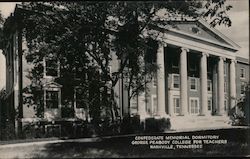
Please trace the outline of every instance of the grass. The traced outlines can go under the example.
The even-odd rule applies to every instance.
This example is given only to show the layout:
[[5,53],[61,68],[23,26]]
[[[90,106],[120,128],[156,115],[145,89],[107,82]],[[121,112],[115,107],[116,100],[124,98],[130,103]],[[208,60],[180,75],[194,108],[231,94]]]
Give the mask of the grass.
[[[249,144],[250,134],[250,129],[237,129],[232,129],[208,130],[203,131],[189,132],[181,132],[173,134],[174,133],[168,134],[169,133],[142,134],[145,135],[189,135],[187,136],[196,135],[219,135],[221,139],[226,139],[228,143],[224,145],[212,144],[206,145],[201,149],[185,149],[187,150],[179,149],[172,150],[162,149],[150,149],[148,145],[136,145],[138,146],[131,145],[131,141],[133,140],[135,136],[124,136],[107,138],[103,138],[99,141],[89,142],[83,142],[75,140],[70,142],[54,143],[44,145],[26,147],[21,147],[11,150],[17,153],[15,157],[20,158],[86,158],[107,158],[118,158],[116,157],[125,158],[135,158],[141,157],[145,158],[160,157],[185,157],[190,156],[205,157],[214,157],[221,156],[225,157],[246,156],[250,154],[250,148]],[[0,150],[0,154],[5,150]],[[19,150],[21,152],[18,154]]]

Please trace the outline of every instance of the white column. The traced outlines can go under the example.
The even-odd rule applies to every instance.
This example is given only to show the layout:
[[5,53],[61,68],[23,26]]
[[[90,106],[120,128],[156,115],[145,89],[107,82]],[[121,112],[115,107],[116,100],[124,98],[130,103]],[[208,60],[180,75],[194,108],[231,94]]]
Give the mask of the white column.
[[187,115],[188,113],[188,109],[187,111],[188,105],[187,88],[188,87],[187,80],[187,53],[189,50],[185,48],[181,48],[182,52],[181,50],[180,59],[180,97],[181,111],[182,115]]
[[[144,88],[144,92],[143,92],[139,95],[138,96],[138,112],[137,112],[140,117],[141,120],[143,120],[148,117],[148,115],[146,109],[146,93]],[[145,66],[144,56],[140,56],[139,58],[140,64],[140,66],[142,70],[146,69]],[[146,77],[147,76],[143,77],[146,78]],[[146,83],[145,84],[146,86]]]
[[224,105],[224,59],[223,57],[219,57],[218,68],[218,112],[220,115],[224,115],[225,114]]
[[233,108],[236,104],[236,79],[235,75],[236,77],[235,67],[236,61],[232,59],[230,65],[230,107]]
[[207,95],[207,60],[208,54],[206,53],[202,53],[202,55],[200,63],[200,73],[201,89],[201,115],[208,115],[207,100],[208,100],[207,97],[208,93]]
[[161,43],[159,43],[159,46],[157,52],[157,64],[159,68],[157,71],[157,105],[158,107],[157,111],[157,115],[161,117],[166,117],[165,102],[165,73],[164,56],[164,47],[166,47],[166,45],[164,45]]
[[168,94],[168,109],[169,115],[173,116],[174,115],[174,111],[173,100],[172,91],[171,90],[167,90],[169,91]]

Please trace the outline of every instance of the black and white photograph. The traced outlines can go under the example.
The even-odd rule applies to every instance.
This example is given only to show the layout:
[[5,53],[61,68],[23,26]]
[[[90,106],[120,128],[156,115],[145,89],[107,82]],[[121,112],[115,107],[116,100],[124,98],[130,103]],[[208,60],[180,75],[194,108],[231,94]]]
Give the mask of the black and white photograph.
[[250,112],[249,25],[249,0],[166,0],[161,1],[52,1],[0,2],[0,159],[17,158],[158,158],[207,157],[250,157]]

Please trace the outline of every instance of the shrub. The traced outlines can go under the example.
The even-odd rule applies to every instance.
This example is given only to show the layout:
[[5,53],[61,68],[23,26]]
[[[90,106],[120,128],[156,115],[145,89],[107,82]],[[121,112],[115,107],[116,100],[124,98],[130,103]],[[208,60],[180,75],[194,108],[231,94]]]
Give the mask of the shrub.
[[125,116],[122,121],[121,126],[121,133],[124,134],[137,133],[142,131],[142,129],[143,131],[142,126],[140,122],[140,117],[137,115],[132,117],[128,116]]
[[169,118],[165,119],[167,118],[154,119],[156,118],[149,118],[144,122],[146,122],[145,125],[145,132],[163,132],[170,129],[171,127],[170,119]]

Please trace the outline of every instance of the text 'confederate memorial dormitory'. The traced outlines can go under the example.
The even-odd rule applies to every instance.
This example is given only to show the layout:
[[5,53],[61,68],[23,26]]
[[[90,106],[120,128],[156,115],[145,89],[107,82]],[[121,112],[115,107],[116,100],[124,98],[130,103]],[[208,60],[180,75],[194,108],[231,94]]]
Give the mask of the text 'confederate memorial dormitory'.
[[[183,128],[227,126],[229,119],[228,115],[229,111],[235,107],[240,98],[244,98],[244,90],[249,81],[249,59],[245,59],[237,56],[237,52],[240,48],[237,44],[215,29],[210,27],[205,21],[199,20],[193,20],[179,21],[177,20],[172,22],[176,25],[162,25],[154,26],[156,31],[161,33],[163,41],[159,41],[155,62],[159,65],[157,76],[149,86],[149,93],[143,93],[130,101],[130,111],[128,111],[128,100],[121,79],[117,84],[115,91],[117,104],[120,111],[120,116],[127,114],[129,112],[133,115],[139,115],[142,120],[151,117],[169,117],[173,129]],[[39,119],[35,114],[35,110],[27,105],[23,103],[23,96],[22,91],[30,82],[27,76],[32,64],[28,63],[25,56],[27,49],[25,38],[18,26],[18,22],[15,17],[22,11],[21,6],[17,5],[15,11],[7,20],[5,25],[9,30],[9,42],[2,48],[3,52],[6,57],[6,81],[7,105],[22,111],[21,119],[24,123],[30,121]],[[54,64],[44,61],[43,89],[44,91],[44,115],[42,120],[53,121],[57,121],[78,119],[85,120],[88,115],[77,103],[81,99],[77,99],[77,93],[74,95],[75,99],[72,105],[74,108],[74,114],[73,118],[66,118],[62,116],[61,106],[62,96],[61,85],[54,81],[60,74],[59,63]],[[111,70],[117,69],[119,64],[116,57],[112,57],[112,63]]]

